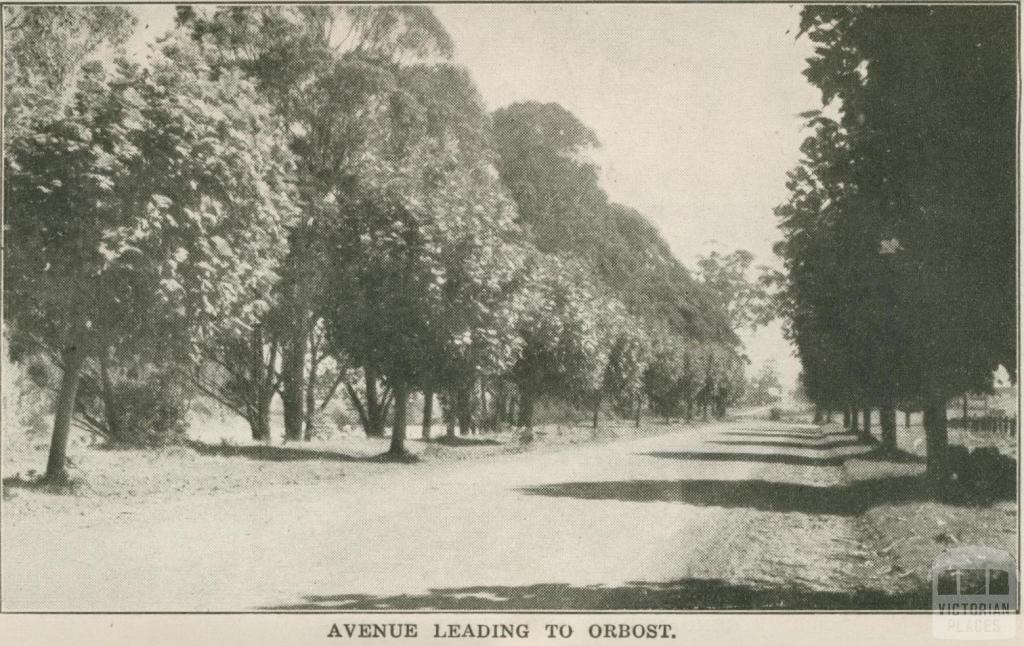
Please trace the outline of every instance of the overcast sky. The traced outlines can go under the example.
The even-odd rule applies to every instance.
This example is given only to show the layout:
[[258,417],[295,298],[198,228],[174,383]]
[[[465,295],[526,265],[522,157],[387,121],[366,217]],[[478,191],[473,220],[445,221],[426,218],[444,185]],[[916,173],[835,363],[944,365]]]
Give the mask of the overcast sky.
[[[806,39],[795,40],[800,6],[774,5],[673,5],[435,5],[433,9],[455,39],[457,61],[468,68],[490,109],[524,100],[560,102],[594,130],[603,144],[594,157],[602,169],[602,182],[611,199],[643,211],[661,231],[678,257],[691,268],[698,254],[746,249],[754,253],[756,263],[777,264],[770,247],[780,237],[771,208],[785,200],[785,174],[799,159],[799,146],[805,136],[798,113],[819,106],[819,95],[800,74],[812,49]],[[745,340],[755,369],[768,358],[777,360],[785,381],[791,384],[799,368],[777,324]],[[132,46],[139,48],[172,26],[173,6],[135,6],[141,21]]]

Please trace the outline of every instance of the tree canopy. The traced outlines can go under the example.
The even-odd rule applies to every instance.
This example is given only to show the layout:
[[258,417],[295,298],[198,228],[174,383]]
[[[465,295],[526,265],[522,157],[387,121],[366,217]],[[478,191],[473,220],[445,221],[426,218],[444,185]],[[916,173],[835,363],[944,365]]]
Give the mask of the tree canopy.
[[821,404],[840,407],[879,406],[890,412],[897,403],[925,410],[929,444],[929,471],[941,479],[945,470],[945,401],[958,393],[990,390],[993,370],[1002,365],[1011,370],[1016,360],[1015,219],[1015,112],[1016,64],[1011,54],[1017,37],[1012,9],[984,10],[979,7],[805,7],[800,28],[817,47],[804,74],[822,92],[823,104],[838,104],[838,120],[815,110],[804,114],[813,133],[803,145],[804,159],[789,177],[790,201],[777,210],[786,239],[779,249],[789,272],[783,298],[792,336],[799,348],[808,396]]
[[[175,374],[186,373],[193,387],[248,419],[254,440],[271,438],[271,400],[281,396],[287,440],[309,439],[314,418],[338,391],[347,393],[368,434],[381,434],[390,410],[392,456],[403,456],[407,403],[421,391],[426,421],[437,393],[448,416],[467,428],[475,411],[532,428],[534,403],[544,397],[593,410],[595,428],[603,403],[638,421],[645,406],[691,416],[695,403],[719,415],[738,392],[742,362],[735,327],[743,305],[733,275],[705,266],[697,279],[677,260],[654,226],[636,210],[609,202],[589,154],[598,136],[559,104],[518,103],[489,114],[468,71],[452,63],[453,39],[428,8],[384,6],[180,7],[174,31],[161,41],[149,63],[101,64],[93,53],[117,47],[132,31],[132,13],[116,8],[16,8],[5,60],[13,73],[7,107],[5,312],[14,357],[43,353],[64,373],[57,399],[49,475],[63,479],[68,427],[76,417],[93,429],[135,425],[146,416],[130,400],[162,413],[161,428],[180,430],[187,399]],[[72,44],[59,55],[47,48],[62,38]],[[148,379],[163,392],[142,392]]]

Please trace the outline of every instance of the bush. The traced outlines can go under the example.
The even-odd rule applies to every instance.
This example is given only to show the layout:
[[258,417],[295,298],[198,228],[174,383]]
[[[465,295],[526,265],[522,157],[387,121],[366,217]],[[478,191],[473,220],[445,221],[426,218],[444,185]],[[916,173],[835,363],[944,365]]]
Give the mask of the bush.
[[1002,455],[995,447],[978,447],[971,451],[962,446],[954,445],[949,448],[949,465],[954,484],[959,494],[966,497],[982,501],[1013,498],[1016,491],[1016,462],[1013,458]]
[[778,407],[772,407],[769,412],[769,419],[772,421],[780,421],[782,418],[782,410]]
[[189,403],[183,389],[171,379],[160,378],[146,382],[130,382],[117,385],[114,390],[114,401],[118,416],[118,427],[122,435],[110,438],[113,443],[140,446],[156,446],[179,442],[184,438],[188,428]]
[[52,394],[48,384],[52,369],[43,359],[33,359],[24,363],[4,362],[2,387],[3,407],[7,421],[10,425],[26,432],[29,437],[36,438],[46,437],[52,428]]
[[337,432],[344,433],[349,429],[359,424],[358,420],[354,420],[347,410],[339,407],[332,410],[331,415]]

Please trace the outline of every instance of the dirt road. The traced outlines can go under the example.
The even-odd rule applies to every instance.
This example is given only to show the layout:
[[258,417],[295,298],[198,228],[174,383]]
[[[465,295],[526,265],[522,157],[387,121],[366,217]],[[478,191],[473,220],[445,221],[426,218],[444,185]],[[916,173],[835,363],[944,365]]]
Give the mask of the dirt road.
[[889,568],[863,512],[881,496],[899,495],[899,479],[871,487],[848,480],[842,457],[870,451],[850,435],[824,434],[816,426],[735,420],[650,438],[615,442],[553,453],[522,454],[447,465],[397,465],[365,477],[278,488],[173,498],[159,505],[130,505],[84,499],[74,513],[6,516],[3,530],[3,606],[5,610],[181,610],[452,608],[633,608],[906,606],[922,601],[902,594],[908,584]]

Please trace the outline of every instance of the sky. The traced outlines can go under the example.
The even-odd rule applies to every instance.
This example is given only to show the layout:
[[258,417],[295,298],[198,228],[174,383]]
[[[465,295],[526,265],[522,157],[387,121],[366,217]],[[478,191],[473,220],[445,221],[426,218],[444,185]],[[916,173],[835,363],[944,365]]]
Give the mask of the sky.
[[[805,136],[798,113],[820,107],[820,95],[801,75],[811,49],[807,39],[795,39],[800,6],[772,4],[582,5],[433,5],[434,10],[456,43],[456,61],[469,69],[487,106],[493,109],[524,100],[561,103],[595,131],[602,145],[592,156],[601,169],[602,185],[612,200],[640,210],[657,226],[679,259],[692,268],[698,255],[746,248],[755,255],[755,264],[779,265],[770,248],[780,236],[772,209],[786,199],[785,175],[799,160],[799,147]],[[774,359],[786,385],[794,382],[799,366],[777,323],[743,336],[754,372],[765,362]],[[129,46],[138,51],[172,26],[173,6],[136,6],[140,25]]]

